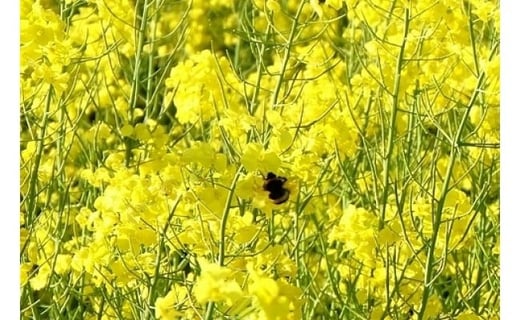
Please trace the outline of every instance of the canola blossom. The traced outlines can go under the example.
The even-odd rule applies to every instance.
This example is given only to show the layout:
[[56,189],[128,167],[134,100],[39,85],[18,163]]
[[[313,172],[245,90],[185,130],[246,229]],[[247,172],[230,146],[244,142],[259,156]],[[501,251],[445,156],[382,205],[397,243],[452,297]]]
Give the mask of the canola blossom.
[[22,0],[20,4],[20,318],[25,319],[470,319],[500,319],[500,209],[499,205],[500,143],[500,22],[498,1],[323,0],[198,0]]

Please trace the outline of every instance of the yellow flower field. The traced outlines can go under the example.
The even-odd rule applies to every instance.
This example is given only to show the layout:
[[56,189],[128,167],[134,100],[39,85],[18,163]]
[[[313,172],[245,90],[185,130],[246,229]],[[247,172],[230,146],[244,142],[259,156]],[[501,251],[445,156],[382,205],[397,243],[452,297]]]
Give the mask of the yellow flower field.
[[499,319],[499,296],[500,50],[499,2],[483,0],[234,0],[22,0],[20,11],[20,125],[20,318],[30,319]]

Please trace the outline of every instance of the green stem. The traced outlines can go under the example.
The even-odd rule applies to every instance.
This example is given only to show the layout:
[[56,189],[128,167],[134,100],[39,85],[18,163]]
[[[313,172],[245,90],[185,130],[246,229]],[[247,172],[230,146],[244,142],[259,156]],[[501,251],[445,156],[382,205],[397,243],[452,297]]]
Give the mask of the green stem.
[[26,196],[27,202],[27,219],[26,224],[29,229],[31,227],[36,214],[36,205],[38,196],[37,191],[38,174],[41,161],[44,150],[46,131],[50,107],[54,91],[51,86],[47,95],[47,99],[44,112],[42,117],[42,121],[40,126],[41,130],[41,133],[37,140],[38,142],[37,149],[35,155],[30,178],[28,191]]
[[[218,262],[219,266],[224,266],[225,256],[225,246],[226,226],[229,215],[235,188],[243,168],[242,164],[238,169],[234,177],[229,190],[221,220],[220,231],[220,240],[219,247]],[[207,320],[212,319],[213,313],[215,306],[215,302],[209,302],[207,306],[206,313],[204,319]]]
[[286,48],[282,62],[282,67],[273,93],[271,106],[275,107],[278,102],[278,97],[286,70],[290,56],[293,43],[298,25],[298,19],[306,2],[307,1],[301,1],[297,11],[293,19],[293,23],[291,29],[288,40],[287,41]]
[[[136,44],[135,63],[134,68],[129,107],[130,105],[131,118],[137,103],[138,90],[140,81],[139,74],[142,56],[144,43],[145,39],[145,31],[148,23],[147,19],[148,11],[148,1],[144,0],[143,8],[141,16],[140,26],[137,31],[136,37],[137,39]],[[137,11],[136,13],[136,21],[137,19]]]
[[388,146],[383,159],[383,194],[381,204],[381,214],[379,222],[379,228],[383,229],[385,219],[387,206],[386,203],[388,198],[390,186],[389,185],[391,161],[391,157],[394,147],[394,140],[396,128],[396,123],[399,100],[399,96],[401,75],[401,70],[403,66],[405,47],[409,30],[410,16],[410,11],[407,7],[405,11],[403,37],[402,42],[397,60],[395,72],[395,76],[392,95],[392,108],[390,118],[390,126],[388,130],[388,136],[387,140]]
[[[459,141],[463,130],[472,108],[477,98],[482,91],[481,87],[484,81],[485,73],[481,73],[479,77],[478,82],[470,101],[463,115],[456,133],[451,142],[450,155],[449,162],[444,176],[445,178],[442,186],[440,195],[433,219],[432,235],[428,245],[426,267],[424,281],[424,289],[421,301],[421,308],[418,313],[418,318],[422,319],[424,315],[429,297],[432,290],[432,282],[436,276],[434,273],[435,251],[437,241],[442,220],[442,215],[447,195],[450,189],[450,180],[458,153],[459,145]],[[435,202],[434,197],[431,202]]]

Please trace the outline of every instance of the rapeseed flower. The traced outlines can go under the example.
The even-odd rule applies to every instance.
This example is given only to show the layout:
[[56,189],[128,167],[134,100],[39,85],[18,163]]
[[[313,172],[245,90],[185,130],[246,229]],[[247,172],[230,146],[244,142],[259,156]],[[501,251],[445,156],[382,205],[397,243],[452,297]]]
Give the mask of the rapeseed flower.
[[[499,300],[499,198],[500,34],[498,2],[485,0],[422,2],[379,0],[276,1],[148,1],[146,6],[129,1],[25,1],[21,1],[21,53],[20,244],[21,316],[28,318],[61,318],[65,312],[87,319],[182,318],[298,319],[307,318],[498,318]],[[269,172],[283,179],[283,201],[272,201],[264,185]]]

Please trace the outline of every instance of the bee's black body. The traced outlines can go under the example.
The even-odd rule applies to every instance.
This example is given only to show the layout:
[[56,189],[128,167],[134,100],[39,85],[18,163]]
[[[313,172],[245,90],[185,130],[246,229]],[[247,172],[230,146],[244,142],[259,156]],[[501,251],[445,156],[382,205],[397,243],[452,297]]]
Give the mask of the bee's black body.
[[284,183],[288,180],[284,177],[278,176],[271,172],[268,172],[267,176],[263,179],[265,179],[263,186],[263,189],[269,192],[269,197],[273,203],[278,204],[285,203],[288,199],[290,194],[289,190],[284,187]]

